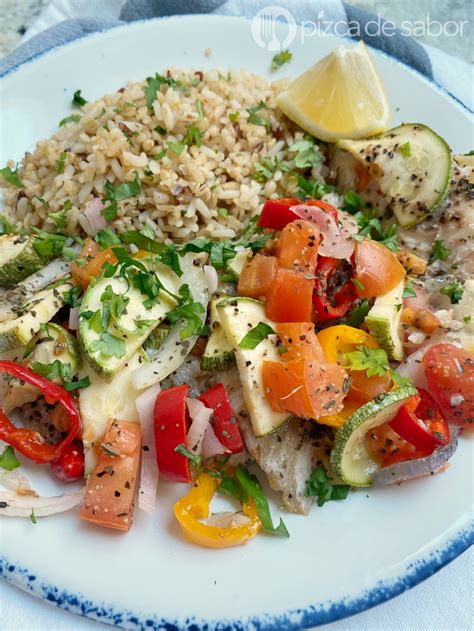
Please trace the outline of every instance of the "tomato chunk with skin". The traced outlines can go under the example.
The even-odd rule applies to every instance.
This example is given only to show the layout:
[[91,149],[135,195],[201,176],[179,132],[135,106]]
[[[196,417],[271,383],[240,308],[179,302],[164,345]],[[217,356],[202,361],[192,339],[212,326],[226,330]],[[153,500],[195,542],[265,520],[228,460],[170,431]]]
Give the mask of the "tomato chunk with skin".
[[314,274],[316,266],[320,236],[317,226],[306,220],[297,220],[288,224],[283,230],[278,241],[277,248],[277,254],[280,266],[289,269],[294,269],[303,271],[309,274]]
[[474,356],[463,349],[450,344],[436,344],[427,349],[422,361],[428,385],[428,390],[438,404],[443,414],[448,421],[459,425],[472,426],[474,422]]
[[405,270],[394,254],[386,247],[370,239],[365,239],[355,245],[355,269],[356,289],[357,293],[360,298],[366,298],[377,297],[385,294],[393,289],[401,282],[405,275]]
[[96,468],[89,478],[86,488],[84,502],[80,515],[82,519],[91,523],[125,532],[129,530],[132,523],[134,499],[140,462],[141,448],[141,435],[140,426],[134,423],[114,420],[103,439]]
[[271,286],[277,272],[278,263],[276,257],[270,256],[265,256],[257,254],[247,261],[242,270],[238,284],[238,295],[257,298],[267,293]]
[[267,294],[266,313],[269,318],[275,322],[307,322],[312,320],[312,298],[314,281],[303,272],[290,269],[280,268],[277,272],[274,281]]
[[342,408],[342,401],[345,395],[344,390],[344,383],[347,376],[346,372],[335,364],[325,364],[305,359],[296,359],[288,362],[264,361],[262,365],[262,375],[265,394],[272,409],[279,412],[287,411],[303,418],[315,419],[336,413]]
[[308,359],[327,363],[327,359],[320,343],[316,335],[313,323],[282,323],[277,326],[277,332],[284,350],[281,354],[281,359],[284,363],[296,359]]

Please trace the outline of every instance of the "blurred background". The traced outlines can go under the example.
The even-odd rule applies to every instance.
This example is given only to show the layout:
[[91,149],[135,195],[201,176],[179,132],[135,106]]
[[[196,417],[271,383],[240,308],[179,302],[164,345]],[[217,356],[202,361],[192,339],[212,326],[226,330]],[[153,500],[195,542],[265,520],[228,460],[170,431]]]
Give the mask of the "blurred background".
[[[417,37],[422,42],[437,47],[449,53],[457,56],[471,63],[474,61],[474,37],[473,33],[474,11],[474,2],[470,0],[345,0],[350,4],[377,13],[399,25],[408,18],[411,22],[419,20],[426,24],[428,13],[430,21],[469,21],[465,28],[463,36],[456,35],[436,34],[437,29],[433,27],[433,34]],[[18,42],[29,26],[48,4],[51,0],[0,0],[0,57],[5,56]]]

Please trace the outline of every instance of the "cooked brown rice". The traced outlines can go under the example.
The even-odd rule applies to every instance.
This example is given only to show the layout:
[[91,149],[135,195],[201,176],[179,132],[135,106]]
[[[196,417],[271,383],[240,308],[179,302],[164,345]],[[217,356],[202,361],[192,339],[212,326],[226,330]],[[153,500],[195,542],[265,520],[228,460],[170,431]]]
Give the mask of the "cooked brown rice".
[[[95,197],[103,198],[104,184],[107,179],[114,185],[133,180],[136,171],[141,181],[141,194],[120,202],[115,226],[120,230],[150,225],[159,238],[188,239],[197,236],[233,238],[248,218],[257,212],[265,199],[290,194],[296,185],[293,178],[277,169],[270,180],[262,182],[254,180],[255,164],[265,158],[292,159],[287,147],[304,135],[275,108],[275,96],[281,87],[245,71],[222,74],[214,70],[207,73],[171,71],[171,76],[182,83],[186,89],[161,86],[151,112],[147,107],[144,91],[147,82],[129,83],[125,88],[76,110],[82,116],[79,122],[64,124],[52,138],[38,142],[34,152],[25,156],[19,171],[25,191],[10,187],[5,191],[6,217],[24,227],[38,226],[53,227],[49,214],[63,210],[66,199],[73,204],[67,215],[67,231],[72,234],[81,232],[81,214],[86,204]],[[152,159],[172,142],[182,142],[191,123],[202,132],[202,146],[186,146],[178,156],[170,147],[160,160]],[[271,121],[272,129],[250,122],[248,109],[261,101],[267,106],[258,113]],[[58,175],[56,165],[62,151],[66,153],[64,172]],[[166,128],[166,135],[161,135],[156,127]]]

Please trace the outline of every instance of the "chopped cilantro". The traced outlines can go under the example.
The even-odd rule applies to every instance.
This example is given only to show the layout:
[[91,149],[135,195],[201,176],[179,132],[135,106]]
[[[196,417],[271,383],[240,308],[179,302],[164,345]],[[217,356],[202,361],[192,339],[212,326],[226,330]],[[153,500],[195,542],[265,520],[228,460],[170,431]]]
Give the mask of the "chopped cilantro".
[[21,462],[17,458],[14,449],[8,444],[4,449],[2,453],[0,453],[0,468],[1,468],[7,471],[12,471],[17,468],[21,466]]
[[318,497],[317,505],[321,507],[327,502],[333,500],[342,500],[346,499],[350,489],[350,485],[340,484],[332,484],[331,482],[332,478],[328,476],[327,472],[324,465],[318,465],[313,471],[309,479],[306,483],[306,495]]
[[385,350],[378,348],[369,348],[362,345],[357,347],[357,350],[344,355],[348,363],[348,367],[352,370],[361,371],[366,371],[366,377],[378,376],[382,376],[391,370]]
[[166,316],[170,323],[174,324],[181,320],[185,324],[180,333],[181,340],[199,334],[202,327],[206,312],[204,306],[200,303],[193,301],[188,285],[184,284],[179,289],[181,304],[173,310],[167,312]]
[[262,157],[258,163],[255,163],[254,167],[255,171],[252,177],[257,181],[263,183],[268,180],[272,178],[277,167],[276,162],[266,157]]
[[0,169],[0,174],[5,181],[10,184],[18,188],[22,188],[24,186],[18,175],[18,169],[13,170],[8,166]]
[[403,298],[416,297],[417,295],[413,285],[413,280],[409,278],[405,284],[405,285],[402,296]]
[[228,117],[231,123],[232,123],[236,122],[240,114],[240,111],[236,111],[236,112],[229,113]]
[[365,288],[363,284],[356,278],[352,278],[351,280],[354,285],[359,289],[363,291]]
[[119,245],[121,243],[120,238],[111,230],[107,228],[103,229],[100,229],[96,234],[94,238],[97,243],[102,247],[100,248],[106,249],[111,247],[115,245]]
[[301,197],[308,197],[314,199],[320,199],[323,195],[327,193],[336,190],[334,186],[325,184],[319,181],[309,178],[308,179],[301,175],[295,173],[294,176],[297,180],[299,188],[298,191],[298,195]]
[[205,116],[204,113],[203,104],[201,100],[199,98],[197,101],[197,108],[200,120],[203,121]]
[[82,90],[78,89],[80,90],[75,91],[73,97],[72,103],[73,105],[82,106],[89,102],[81,95]]
[[386,231],[384,231],[381,220],[377,217],[377,211],[373,209],[358,210],[354,215],[359,228],[358,237],[368,237],[379,242],[392,251],[396,251],[398,249],[397,238],[397,228],[395,224],[391,224]]
[[55,255],[61,255],[66,239],[65,235],[55,234],[39,230],[33,230],[37,235],[33,242],[33,247],[38,254],[44,258],[48,258]]
[[465,316],[464,315],[463,320],[465,324],[470,324],[472,317],[471,315],[467,315],[469,316]]
[[406,142],[400,146],[400,151],[401,155],[405,158],[407,158],[411,156],[411,151],[410,142]]
[[67,211],[72,209],[72,203],[69,199],[64,202],[63,207],[64,210]]
[[15,231],[14,226],[5,218],[0,214],[0,235],[11,234]]
[[72,380],[72,368],[70,362],[64,363],[58,360],[55,360],[48,364],[42,363],[37,361],[33,361],[30,366],[33,371],[49,380],[64,383]]
[[293,55],[289,50],[282,50],[282,51],[274,55],[272,59],[271,66],[271,71],[276,71],[280,68],[285,64],[291,62]]
[[158,126],[154,128],[154,131],[163,136],[165,136],[167,133],[167,129],[161,126]]
[[184,138],[183,143],[190,146],[194,144],[200,148],[202,144],[202,135],[200,131],[193,125],[189,125],[187,131],[186,137]]
[[115,220],[117,216],[118,212],[118,207],[117,202],[112,202],[107,206],[102,209],[101,213],[105,220],[109,223]]
[[434,263],[437,259],[442,261],[447,259],[450,254],[450,250],[445,246],[443,240],[435,240],[433,244],[431,253],[429,259],[429,264]]
[[366,316],[370,310],[370,305],[368,300],[364,300],[355,307],[348,313],[347,320],[347,325],[357,328],[362,324]]
[[366,203],[355,191],[349,190],[344,194],[343,201],[343,209],[351,214],[355,214],[361,210],[362,208],[366,208]]
[[264,322],[259,322],[256,326],[249,330],[239,343],[239,347],[245,349],[252,349],[256,348],[256,346],[270,335],[276,333],[271,326]]
[[217,210],[218,215],[225,218],[229,216],[230,212],[227,208],[221,207],[220,206]]
[[319,165],[322,161],[322,157],[318,145],[316,145],[315,141],[310,135],[305,135],[303,139],[299,140],[291,145],[288,149],[289,152],[296,153],[294,160],[295,167],[304,169],[305,168],[311,168]]
[[85,376],[85,377],[79,380],[67,382],[64,385],[65,390],[69,391],[73,391],[87,387],[90,385],[90,380],[88,376]]
[[67,218],[67,210],[57,212],[53,213],[49,213],[48,219],[52,220],[55,225],[58,231],[62,231],[66,228]]
[[37,523],[36,517],[34,511],[34,509],[32,508],[30,516],[30,519],[31,523],[36,525]]
[[167,147],[174,153],[179,156],[183,151],[184,150],[186,145],[182,142],[178,142],[168,141],[167,143]]
[[149,77],[146,79],[147,83],[144,90],[145,95],[148,109],[151,109],[156,98],[156,92],[160,89],[162,85],[166,85],[170,87],[178,87],[182,84],[175,80],[170,77],[166,77],[156,73],[155,77]]
[[248,119],[250,123],[261,126],[264,126],[269,134],[272,133],[272,128],[270,120],[262,117],[257,113],[266,107],[265,102],[264,104],[261,100],[260,103],[247,109],[249,115]]
[[73,307],[79,307],[82,301],[82,289],[79,287],[73,287],[63,293],[63,299],[66,305]]
[[248,502],[249,496],[239,481],[223,472],[219,474],[221,481],[217,489],[220,494],[225,494],[229,495],[237,500],[243,504]]
[[164,149],[160,151],[160,152],[153,156],[152,160],[158,161],[165,157],[167,152],[166,149]]
[[134,173],[134,181],[123,183],[116,187],[114,187],[110,181],[106,180],[104,187],[104,191],[106,195],[106,199],[114,202],[114,201],[118,202],[140,194],[141,190],[141,185],[137,170]]
[[95,340],[91,343],[90,348],[92,352],[99,352],[106,357],[110,357],[114,356],[121,359],[126,353],[126,346],[123,340],[107,332],[103,332],[98,340]]
[[80,121],[81,117],[79,114],[73,114],[69,116],[62,119],[59,123],[59,127],[61,127],[69,123],[76,123]]
[[452,304],[456,304],[460,302],[464,292],[463,286],[459,282],[454,281],[454,282],[448,284],[440,290],[440,293],[449,297]]
[[186,448],[184,444],[181,443],[173,450],[177,453],[188,459],[198,469],[201,465],[201,456],[193,453]]

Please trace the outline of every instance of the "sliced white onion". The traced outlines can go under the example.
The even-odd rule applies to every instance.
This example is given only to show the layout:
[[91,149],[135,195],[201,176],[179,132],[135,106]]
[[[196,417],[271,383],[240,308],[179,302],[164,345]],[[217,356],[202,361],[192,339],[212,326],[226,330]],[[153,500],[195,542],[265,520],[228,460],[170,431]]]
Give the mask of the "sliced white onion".
[[[175,324],[159,349],[155,359],[143,365],[132,374],[132,384],[138,390],[146,388],[161,381],[177,370],[185,360],[197,341],[198,336],[194,335],[185,339],[181,339],[181,332],[187,325],[187,321],[180,321]],[[192,254],[187,254],[179,260],[182,271],[181,282],[189,286],[193,300],[203,305],[204,309],[201,318],[203,325],[206,318],[209,299],[209,290],[205,274],[199,256]]]
[[226,454],[231,453],[228,449],[226,449],[218,439],[211,424],[209,423],[205,431],[202,443],[201,454],[204,459]]
[[19,517],[30,517],[34,511],[35,517],[43,517],[67,511],[75,507],[81,503],[84,495],[84,489],[77,492],[62,494],[62,495],[50,497],[37,497],[21,495],[10,492],[0,492],[0,515]]
[[219,281],[216,269],[210,265],[205,265],[203,268],[206,278],[209,290],[210,295],[214,294],[217,290]]
[[101,212],[104,207],[104,205],[99,198],[95,198],[87,203],[84,208],[83,214],[79,216],[79,222],[86,233],[90,236],[95,236],[100,229],[104,229],[107,225],[107,223]]
[[291,211],[303,219],[313,222],[321,231],[322,241],[317,252],[322,256],[328,256],[340,259],[349,259],[354,251],[355,243],[350,232],[350,225],[348,219],[343,229],[340,228],[337,223],[331,215],[320,208],[304,204],[300,204],[291,207]]
[[451,435],[451,439],[449,443],[437,449],[429,456],[413,460],[400,462],[378,470],[373,475],[373,485],[379,487],[395,484],[429,475],[440,471],[456,450],[458,445],[457,434],[457,430],[451,426],[450,429]]
[[251,523],[251,519],[245,515],[241,513],[226,512],[216,513],[207,518],[200,520],[204,524],[220,528],[229,528],[246,525]]
[[19,494],[31,495],[35,496],[37,495],[36,491],[32,488],[28,479],[16,469],[12,471],[8,471],[4,469],[0,468],[0,484],[8,489],[16,492]]
[[408,335],[407,340],[412,344],[418,346],[422,344],[425,340],[427,336],[423,331],[415,330]]
[[138,505],[140,509],[148,513],[153,513],[156,507],[156,497],[159,474],[156,458],[156,453],[154,435],[153,415],[156,398],[161,389],[160,384],[155,384],[148,389],[136,399],[136,406],[140,421],[142,442],[142,453],[140,485],[138,495]]
[[78,326],[79,319],[80,309],[79,307],[73,307],[70,309],[69,316],[69,324],[68,322],[69,329],[74,331],[77,330]]
[[211,416],[213,412],[212,408],[208,408],[200,401],[196,399],[187,398],[186,403],[189,414],[192,421],[186,438],[186,446],[188,450],[197,455],[201,455],[204,436],[209,425]]

